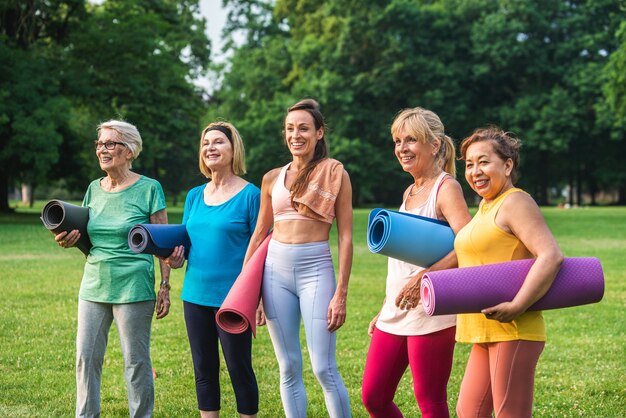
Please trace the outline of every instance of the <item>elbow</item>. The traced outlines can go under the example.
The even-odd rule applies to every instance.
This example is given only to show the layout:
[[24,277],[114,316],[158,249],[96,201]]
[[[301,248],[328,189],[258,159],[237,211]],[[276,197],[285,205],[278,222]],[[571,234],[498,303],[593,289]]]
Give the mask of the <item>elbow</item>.
[[551,259],[555,261],[554,262],[556,265],[557,269],[560,268],[565,258],[563,252],[558,248],[556,248],[554,252],[551,257]]

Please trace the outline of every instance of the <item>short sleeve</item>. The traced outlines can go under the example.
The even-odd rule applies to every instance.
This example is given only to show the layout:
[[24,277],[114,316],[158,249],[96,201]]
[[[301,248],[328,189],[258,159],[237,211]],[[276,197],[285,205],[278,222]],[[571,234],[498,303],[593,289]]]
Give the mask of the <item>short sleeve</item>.
[[150,216],[161,210],[166,208],[166,204],[164,194],[162,187],[158,181],[153,180],[153,185],[151,189],[150,208]]
[[250,193],[249,200],[248,208],[249,212],[249,225],[250,231],[255,231],[256,225],[258,219],[258,215],[260,207],[260,191],[255,185],[253,188],[253,192]]

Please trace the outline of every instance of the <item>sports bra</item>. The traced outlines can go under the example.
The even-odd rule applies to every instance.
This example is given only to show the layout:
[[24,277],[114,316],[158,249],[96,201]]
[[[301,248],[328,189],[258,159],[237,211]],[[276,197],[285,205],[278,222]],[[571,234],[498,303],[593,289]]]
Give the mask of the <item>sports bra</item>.
[[291,201],[291,192],[284,186],[286,172],[291,163],[290,163],[282,168],[273,186],[272,193],[272,205],[274,218],[274,222],[286,220],[296,220],[315,221],[311,218],[300,214],[293,208]]

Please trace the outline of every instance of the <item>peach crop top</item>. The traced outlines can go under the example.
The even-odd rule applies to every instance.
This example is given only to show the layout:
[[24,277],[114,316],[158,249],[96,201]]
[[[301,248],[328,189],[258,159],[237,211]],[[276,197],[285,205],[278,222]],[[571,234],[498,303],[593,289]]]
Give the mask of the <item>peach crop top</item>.
[[314,219],[303,215],[297,212],[293,207],[291,201],[291,193],[285,186],[285,178],[286,172],[291,163],[290,163],[282,168],[273,186],[272,193],[272,205],[274,217],[274,222],[286,220],[297,220],[314,221]]

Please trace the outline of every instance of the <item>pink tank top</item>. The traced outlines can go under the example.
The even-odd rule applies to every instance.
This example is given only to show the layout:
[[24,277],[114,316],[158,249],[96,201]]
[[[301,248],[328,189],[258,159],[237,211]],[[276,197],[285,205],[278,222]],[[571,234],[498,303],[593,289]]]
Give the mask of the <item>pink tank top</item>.
[[289,190],[285,186],[285,180],[286,172],[291,163],[290,163],[282,168],[273,186],[272,193],[272,205],[274,218],[274,222],[277,222],[285,220],[297,220],[314,221],[314,219],[308,217],[300,214],[293,208],[291,201],[291,195]]

